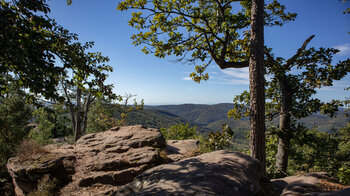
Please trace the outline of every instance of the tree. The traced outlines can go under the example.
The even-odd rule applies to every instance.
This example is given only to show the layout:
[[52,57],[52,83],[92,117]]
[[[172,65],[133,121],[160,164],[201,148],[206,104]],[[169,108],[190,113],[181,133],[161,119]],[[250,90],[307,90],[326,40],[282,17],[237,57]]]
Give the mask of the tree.
[[[55,66],[55,57],[61,57],[65,47],[73,40],[76,39],[76,36],[57,24],[55,21],[47,16],[50,10],[45,0],[15,0],[11,2],[1,0],[0,3],[0,39],[0,74],[10,73],[18,76],[18,80],[22,87],[27,88],[34,93],[39,93],[43,95],[47,98],[56,97],[55,88],[59,80],[59,76],[64,73],[64,67]],[[6,81],[0,79],[0,91],[1,95],[6,88],[4,84]]]
[[85,52],[93,46],[93,42],[89,42],[83,45],[80,43],[74,43],[67,47],[69,52],[64,57],[64,66],[71,71],[73,77],[63,77],[61,81],[62,90],[66,105],[70,111],[72,126],[73,131],[75,135],[75,141],[77,141],[86,131],[87,126],[88,114],[91,104],[99,97],[106,97],[110,99],[116,99],[117,97],[112,91],[114,85],[108,85],[104,83],[108,75],[104,72],[110,72],[113,70],[111,66],[104,64],[109,61],[109,58],[101,55],[101,53]]
[[68,125],[70,125],[69,121],[70,121],[68,109],[61,103],[50,103],[46,106],[39,106],[33,111],[33,115],[35,124],[35,128],[31,130],[30,134],[29,136],[35,140],[39,144],[43,145],[49,143],[51,138],[55,138],[68,136],[72,134],[72,128]]
[[31,118],[31,107],[26,103],[25,94],[23,91],[18,88],[19,84],[17,84],[16,80],[10,76],[6,76],[1,75],[3,81],[7,81],[6,83],[7,91],[0,96],[0,161],[0,192],[5,191],[6,188],[4,184],[9,177],[8,173],[6,168],[7,160],[16,153],[17,147],[22,139],[28,135],[30,129],[31,128],[27,126]]
[[[279,127],[278,136],[279,140],[278,149],[276,157],[276,167],[282,176],[286,172],[288,164],[288,157],[290,149],[290,142],[293,136],[293,130],[296,130],[295,121],[318,111],[322,111],[325,114],[333,116],[335,111],[337,111],[340,102],[335,100],[329,103],[324,103],[312,96],[316,94],[316,89],[326,86],[332,86],[334,80],[341,80],[350,70],[350,58],[344,61],[340,61],[337,65],[332,65],[332,57],[340,50],[329,48],[318,48],[320,49],[311,48],[306,50],[307,44],[312,40],[314,36],[310,36],[291,58],[287,59],[276,57],[271,53],[272,49],[265,49],[267,74],[272,75],[272,79],[266,83],[266,98],[270,100],[266,105],[266,109],[267,119],[272,120],[275,116],[279,116]],[[249,114],[250,111],[244,106],[249,100],[250,93],[246,92],[235,98],[235,108],[229,112],[229,115],[235,118]]]
[[[240,1],[242,11],[234,12],[239,5],[233,3],[238,0],[206,0],[208,1],[198,0],[181,1],[173,0],[168,1],[156,0],[150,2],[142,0],[126,0],[118,4],[118,10],[122,11],[130,9],[137,9],[141,12],[133,12],[129,24],[141,32],[132,36],[134,46],[143,44],[146,46],[141,50],[147,54],[151,53],[160,58],[172,55],[179,61],[195,64],[199,61],[205,64],[195,66],[195,72],[191,73],[190,77],[197,82],[208,79],[209,77],[205,70],[213,60],[221,69],[232,68],[240,68],[249,66],[250,49],[249,47],[251,34],[248,29],[251,23],[251,11],[257,13],[258,23],[254,20],[253,24],[258,26],[264,24],[269,26],[278,25],[280,26],[286,22],[293,20],[297,14],[285,13],[285,7],[279,4],[276,0],[265,6],[265,15],[261,12],[264,5],[263,0],[255,4],[252,11],[252,2],[248,1]],[[253,156],[263,161],[263,149],[258,151],[254,150]],[[261,83],[263,73],[251,77],[258,77],[255,82]],[[258,108],[265,100],[261,100],[253,102],[258,104]],[[262,124],[255,128],[258,129],[264,126],[262,121],[257,122]],[[259,5],[259,12],[256,11],[255,5]],[[264,96],[260,96],[253,99],[262,99]],[[261,140],[261,133],[260,135],[256,141]],[[256,73],[263,70],[257,68]],[[258,89],[257,93],[264,93]],[[255,65],[262,66],[261,62]],[[251,88],[256,88],[253,83]],[[260,42],[264,40],[259,37]],[[259,55],[252,57],[256,57],[260,59]],[[263,130],[258,131],[263,134]],[[254,134],[259,132],[254,130]],[[261,20],[263,16],[265,21]],[[255,42],[255,38],[251,41]]]
[[117,112],[120,107],[118,104],[114,104],[109,100],[102,97],[96,100],[92,105],[90,111],[89,109],[88,118],[87,133],[102,132],[119,125],[119,121],[117,118],[118,115]]
[[251,45],[250,49],[249,70],[249,77],[250,99],[250,125],[251,129],[250,136],[250,150],[251,156],[260,160],[265,169],[266,156],[265,147],[265,111],[264,113],[265,105],[265,98],[264,85],[265,81],[264,76],[264,0],[252,0],[251,19]]

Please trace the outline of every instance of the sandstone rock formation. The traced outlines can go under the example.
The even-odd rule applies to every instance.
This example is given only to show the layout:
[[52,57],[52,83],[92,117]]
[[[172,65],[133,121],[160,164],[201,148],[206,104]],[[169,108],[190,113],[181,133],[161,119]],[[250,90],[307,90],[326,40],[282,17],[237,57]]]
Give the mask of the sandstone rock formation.
[[171,162],[178,161],[182,159],[192,157],[196,155],[198,155],[199,149],[199,141],[194,139],[190,139],[186,140],[168,140],[167,142],[166,151],[168,159]]
[[291,176],[283,178],[270,180],[272,181],[272,185],[275,190],[275,195],[288,196],[302,195],[313,196],[346,196],[350,195],[350,187],[346,187],[338,183],[338,180],[332,177],[328,174],[323,172],[313,172],[315,173],[310,173],[302,175],[296,176]]
[[144,171],[161,163],[165,157],[160,157],[160,151],[165,148],[166,144],[164,138],[157,129],[145,128],[141,126],[129,126],[127,127],[117,127],[105,132],[88,134],[79,139],[75,145],[65,145],[60,147],[54,146],[48,148],[46,153],[38,154],[31,156],[26,160],[22,160],[18,157],[12,158],[8,161],[7,167],[15,185],[17,195],[25,195],[36,189],[39,180],[48,174],[52,180],[55,178],[60,189],[61,194],[66,195],[89,195],[97,186],[101,189],[125,184],[133,180],[134,177],[140,174]]
[[263,176],[261,165],[259,161],[239,152],[220,151],[204,154],[168,164],[161,165],[148,170],[140,175],[132,182],[114,191],[104,192],[105,195],[156,195],[229,195],[242,196],[257,195],[263,192],[267,181]]

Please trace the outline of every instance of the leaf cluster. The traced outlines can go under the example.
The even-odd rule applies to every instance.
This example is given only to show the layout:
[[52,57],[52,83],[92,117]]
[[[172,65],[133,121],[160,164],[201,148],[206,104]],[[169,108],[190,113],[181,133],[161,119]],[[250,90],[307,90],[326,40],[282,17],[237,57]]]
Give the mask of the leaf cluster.
[[[58,83],[59,77],[64,71],[63,67],[55,66],[55,59],[61,56],[65,49],[64,48],[73,40],[77,39],[75,34],[73,34],[59,25],[52,19],[47,16],[50,10],[45,0],[35,0],[31,1],[25,0],[18,0],[10,2],[1,0],[0,17],[0,67],[0,74],[8,73],[12,73],[18,76],[18,80],[22,87],[29,88],[32,93],[39,93],[47,98],[56,97],[55,87]],[[1,93],[3,93],[5,81],[1,79],[0,82]]]
[[[135,46],[144,45],[143,52],[147,53],[153,53],[156,57],[163,58],[167,56],[174,56],[177,62],[183,62],[197,65],[195,71],[190,76],[194,81],[199,82],[202,80],[206,80],[210,77],[204,73],[206,67],[214,60],[222,69],[232,67],[239,68],[248,66],[250,31],[249,33],[251,1],[241,1],[239,5],[236,0],[226,0],[222,1],[212,0],[189,0],[185,1],[171,0],[155,0],[151,1],[141,0],[124,0],[118,4],[117,10],[123,11],[130,10],[136,10],[129,21],[129,25],[140,31],[131,37]],[[275,0],[273,2],[265,6],[265,24],[270,26],[281,25],[296,18],[296,14],[285,11],[285,7]],[[204,65],[198,65],[198,60]]]

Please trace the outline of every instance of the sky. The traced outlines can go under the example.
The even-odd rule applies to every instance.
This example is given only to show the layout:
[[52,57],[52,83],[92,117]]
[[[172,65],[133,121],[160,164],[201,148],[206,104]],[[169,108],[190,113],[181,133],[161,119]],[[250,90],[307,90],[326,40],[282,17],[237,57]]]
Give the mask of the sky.
[[[127,25],[132,13],[128,11],[124,12],[116,11],[117,4],[121,0],[73,0],[73,4],[68,7],[65,0],[49,0],[51,12],[49,16],[55,19],[60,25],[74,33],[78,34],[80,42],[94,41],[95,45],[92,51],[99,51],[110,58],[110,64],[115,70],[110,74],[107,82],[114,85],[115,93],[122,95],[129,94],[137,95],[138,100],[143,99],[146,105],[178,104],[190,103],[203,104],[232,103],[233,98],[245,90],[249,90],[248,83],[248,68],[222,70],[213,62],[208,69],[210,78],[207,82],[196,83],[188,78],[189,74],[195,70],[193,65],[172,62],[170,58],[159,59],[151,54],[145,54],[141,50],[144,46],[133,46],[130,37],[138,31]],[[307,46],[312,47],[332,47],[342,50],[334,58],[334,63],[350,57],[350,14],[343,14],[343,12],[350,4],[335,0],[281,0],[280,2],[286,6],[287,11],[299,14],[295,21],[288,23],[281,27],[265,27],[265,45],[272,47],[276,56],[287,58],[291,57],[308,37],[312,35],[316,36]],[[340,81],[335,82],[333,87],[319,89],[316,97],[324,101],[329,101],[333,99],[343,99],[350,96],[350,91],[344,91],[344,88],[350,86],[350,75]]]

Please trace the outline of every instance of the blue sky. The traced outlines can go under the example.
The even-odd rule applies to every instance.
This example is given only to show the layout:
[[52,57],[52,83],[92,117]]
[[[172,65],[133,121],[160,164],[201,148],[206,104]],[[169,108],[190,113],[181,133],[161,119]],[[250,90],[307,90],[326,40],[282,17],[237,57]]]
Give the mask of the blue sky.
[[[115,10],[119,0],[73,0],[72,6],[67,6],[65,0],[51,0],[49,3],[51,10],[50,16],[55,19],[61,25],[72,32],[77,33],[81,42],[90,41],[95,41],[94,51],[99,51],[110,58],[110,65],[114,67],[114,72],[109,74],[108,82],[114,84],[115,92],[122,95],[126,93],[136,94],[139,100],[143,99],[147,105],[192,103],[201,104],[231,103],[235,95],[239,94],[244,90],[248,90],[248,69],[230,69],[222,70],[213,62],[208,71],[211,78],[206,82],[198,84],[188,79],[188,75],[195,69],[192,65],[171,62],[169,58],[161,59],[157,58],[150,54],[146,55],[141,50],[142,46],[134,47],[130,38],[132,34],[137,32],[132,27],[128,26],[128,20],[131,16],[131,12],[120,12]],[[341,14],[350,4],[335,0],[281,0],[280,2],[286,6],[288,11],[298,13],[296,21],[287,24],[282,27],[265,27],[265,44],[273,48],[276,55],[287,58],[294,54],[308,36],[315,34],[316,36],[308,45],[314,47],[336,47],[342,51],[334,58],[335,62],[350,57],[350,14]],[[322,89],[318,91],[317,97],[324,101],[328,101],[332,99],[343,99],[350,96],[350,92],[342,90],[350,84],[350,75],[343,80],[335,83],[334,87]]]

